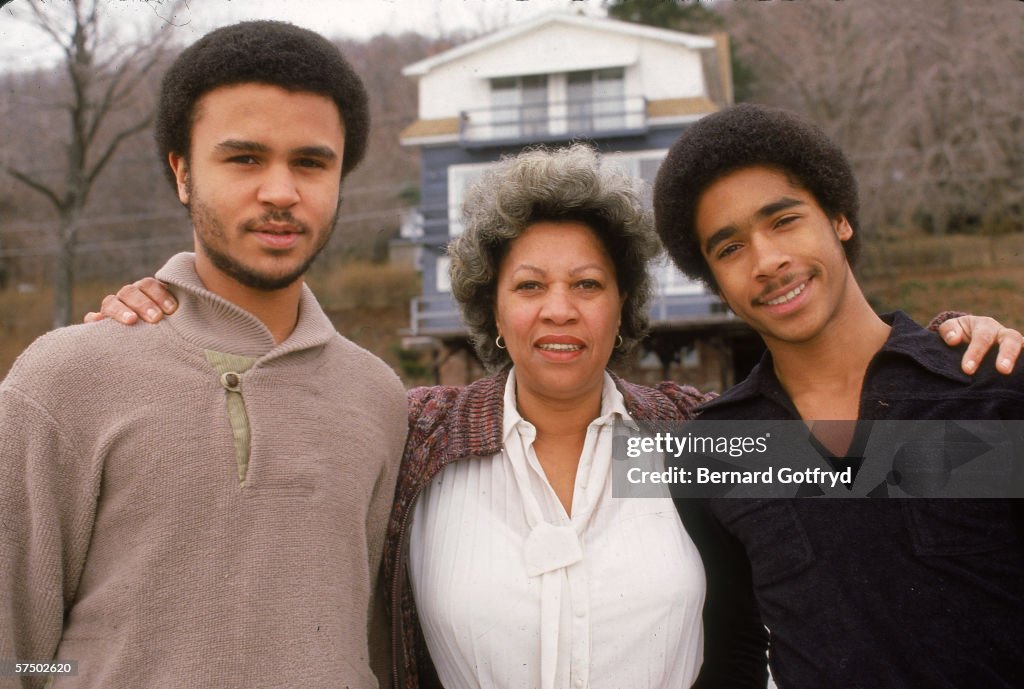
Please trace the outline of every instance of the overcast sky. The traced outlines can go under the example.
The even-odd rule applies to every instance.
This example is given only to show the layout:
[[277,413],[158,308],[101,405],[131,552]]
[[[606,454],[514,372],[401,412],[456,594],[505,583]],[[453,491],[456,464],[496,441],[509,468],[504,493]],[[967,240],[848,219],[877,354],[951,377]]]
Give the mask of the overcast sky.
[[[101,0],[105,18],[115,20],[117,27],[131,35],[149,31],[161,25],[169,26],[188,43],[216,27],[246,19],[280,19],[316,30],[329,37],[364,39],[382,33],[418,32],[434,36],[461,30],[488,31],[549,11],[583,11],[589,14],[603,14],[600,0],[188,0],[186,8],[174,16],[166,16],[171,0]],[[31,25],[28,0],[9,0],[0,10],[0,65],[8,70],[53,63],[58,55],[44,35]],[[40,6],[49,12],[58,13],[68,0],[46,0]]]

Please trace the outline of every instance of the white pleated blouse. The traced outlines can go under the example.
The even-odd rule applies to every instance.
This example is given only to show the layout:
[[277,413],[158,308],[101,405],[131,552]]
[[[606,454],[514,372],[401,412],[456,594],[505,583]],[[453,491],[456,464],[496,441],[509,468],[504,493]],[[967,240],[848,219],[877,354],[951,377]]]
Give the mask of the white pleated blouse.
[[699,555],[668,498],[612,498],[611,476],[613,420],[629,418],[620,392],[606,373],[600,415],[589,426],[576,477],[572,517],[568,516],[547,480],[532,446],[537,430],[517,413],[514,368],[504,391],[503,451],[493,456],[459,461],[447,466],[423,492],[413,512],[410,536],[410,579],[428,649],[445,689],[670,689],[690,687],[699,672],[703,650],[701,616],[705,590],[704,572]]

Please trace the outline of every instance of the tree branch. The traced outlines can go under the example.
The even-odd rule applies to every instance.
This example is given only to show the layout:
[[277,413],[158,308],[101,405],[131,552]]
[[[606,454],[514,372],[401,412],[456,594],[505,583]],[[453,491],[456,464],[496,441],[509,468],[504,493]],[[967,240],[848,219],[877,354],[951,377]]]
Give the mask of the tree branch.
[[13,177],[34,190],[45,196],[60,213],[65,206],[63,202],[51,188],[26,173],[11,167],[7,167],[7,172]]
[[58,46],[62,49],[66,56],[70,56],[71,45],[64,42],[59,28],[54,26],[49,18],[43,14],[35,1],[29,0],[29,6],[34,17],[33,24],[50,36]]
[[85,176],[85,193],[87,194],[96,178],[109,161],[121,143],[129,137],[149,127],[153,119],[153,115],[151,112],[147,117],[137,122],[133,125],[118,132],[107,146],[97,161],[87,173]]

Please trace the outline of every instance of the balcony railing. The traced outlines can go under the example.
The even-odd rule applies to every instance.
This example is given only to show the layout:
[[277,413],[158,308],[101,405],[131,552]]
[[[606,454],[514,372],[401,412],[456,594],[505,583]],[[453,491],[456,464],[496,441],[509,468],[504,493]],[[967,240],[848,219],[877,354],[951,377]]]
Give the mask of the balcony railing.
[[440,332],[464,332],[461,315],[450,294],[440,294],[424,295],[413,298],[410,303],[410,334],[415,336]]
[[647,129],[646,99],[642,97],[625,97],[621,97],[523,104],[462,111],[460,115],[460,142],[466,146],[476,146],[526,142],[537,142],[584,137],[603,137],[615,135],[644,133]]

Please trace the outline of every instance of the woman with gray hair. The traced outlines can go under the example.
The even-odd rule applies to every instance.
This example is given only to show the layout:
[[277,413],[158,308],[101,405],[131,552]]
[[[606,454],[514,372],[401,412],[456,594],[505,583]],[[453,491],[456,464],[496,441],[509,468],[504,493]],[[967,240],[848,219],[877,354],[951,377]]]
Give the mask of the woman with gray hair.
[[[698,677],[703,653],[701,616],[706,586],[701,558],[669,499],[613,500],[611,478],[613,421],[683,419],[705,398],[698,390],[669,383],[650,388],[627,383],[607,371],[609,362],[625,355],[645,335],[651,286],[646,264],[660,249],[634,180],[604,164],[590,147],[578,145],[556,150],[534,149],[503,160],[474,186],[464,204],[464,233],[449,244],[451,286],[480,358],[494,374],[467,386],[418,388],[410,392],[410,430],[385,552],[386,579],[391,580],[397,639],[395,647],[398,686],[493,687],[690,687]],[[747,686],[765,686],[764,634],[748,593],[753,644]]]

